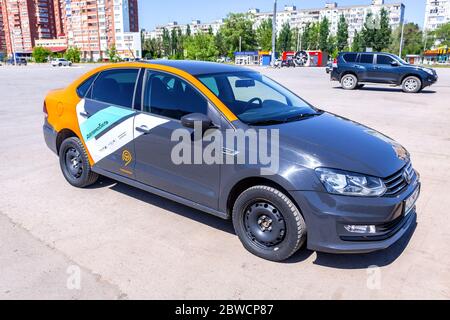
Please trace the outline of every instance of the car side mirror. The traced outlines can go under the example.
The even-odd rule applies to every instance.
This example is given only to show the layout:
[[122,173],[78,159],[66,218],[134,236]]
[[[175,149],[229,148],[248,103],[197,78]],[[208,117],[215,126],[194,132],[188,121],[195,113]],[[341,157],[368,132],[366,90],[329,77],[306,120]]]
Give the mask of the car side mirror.
[[205,130],[212,127],[213,125],[211,119],[207,116],[203,114],[199,113],[194,113],[183,116],[181,119],[181,123],[184,127],[193,129],[195,127],[195,123],[200,123],[203,130]]
[[395,67],[398,66],[399,66],[399,62],[395,61],[394,60],[391,64],[391,66]]

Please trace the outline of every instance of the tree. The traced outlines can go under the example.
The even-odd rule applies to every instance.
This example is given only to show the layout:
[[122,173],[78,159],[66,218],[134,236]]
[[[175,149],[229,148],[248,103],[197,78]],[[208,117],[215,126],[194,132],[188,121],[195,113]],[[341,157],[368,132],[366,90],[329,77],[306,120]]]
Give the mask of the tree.
[[376,30],[375,44],[374,49],[377,51],[383,51],[389,47],[391,41],[392,29],[390,26],[389,21],[389,15],[388,11],[384,8],[382,8],[380,13],[379,24],[379,29]]
[[64,55],[64,58],[74,63],[79,63],[81,59],[81,53],[79,48],[75,47],[72,47],[68,48]]
[[48,57],[52,55],[52,52],[48,49],[41,46],[38,46],[33,49],[32,56],[35,62],[38,63],[42,63],[47,62]]
[[371,48],[376,51],[381,51],[385,50],[389,47],[391,39],[392,30],[389,24],[389,18],[387,10],[383,8],[378,16],[373,15],[373,13],[369,12],[366,17],[366,19],[361,35],[362,45],[363,49],[367,48]]
[[247,14],[241,14],[243,13],[235,14],[231,13],[226,17],[224,24],[221,28],[221,32],[223,36],[225,45],[227,49],[228,54],[231,58],[235,51],[239,51],[239,44],[241,40],[241,50],[246,51],[255,50],[257,46],[256,35],[253,29],[253,22]]
[[366,48],[371,48],[375,50],[376,42],[376,32],[378,28],[379,24],[378,20],[377,19],[373,14],[374,13],[370,12],[366,15],[366,19],[360,34],[360,45],[361,49],[365,51]]
[[301,38],[302,46],[301,44],[301,49],[308,49],[310,46],[311,39],[310,37],[311,33],[310,28],[311,30],[311,24],[309,23],[307,23],[302,33]]
[[178,46],[178,36],[177,31],[174,27],[171,31],[170,36],[170,56],[175,56]]
[[292,48],[292,31],[290,27],[289,23],[284,23],[278,37],[277,46],[279,51],[290,51]]
[[355,29],[355,32],[351,47],[351,51],[355,52],[362,51],[363,51],[362,36],[362,34],[357,32]]
[[120,61],[120,57],[118,55],[117,50],[115,44],[112,44],[108,50],[106,52],[109,58],[110,62],[116,62]]
[[444,46],[450,47],[450,22],[440,25],[435,31],[430,34],[439,45]]
[[309,42],[308,47],[305,47],[305,49],[311,50],[315,50],[319,49],[320,29],[320,23],[318,22],[316,23],[314,23],[310,26],[308,34]]
[[165,56],[169,56],[171,53],[171,39],[169,31],[165,28],[163,28],[162,39],[162,45],[163,53]]
[[328,40],[330,32],[329,20],[325,17],[321,20],[319,27],[319,49],[325,52],[329,52],[329,45]]
[[257,40],[258,44],[261,49],[261,50],[270,51],[272,47],[272,19],[267,19],[263,21],[262,21],[261,25],[257,28],[256,32]]
[[338,24],[337,36],[336,41],[337,51],[342,51],[346,50],[347,47],[348,49],[348,41],[349,35],[348,28],[348,24],[343,14],[341,14]]
[[186,32],[186,36],[189,37],[191,36],[191,28],[189,24],[187,26]]
[[218,55],[221,57],[228,55],[228,51],[226,45],[224,41],[224,38],[221,32],[220,31],[214,36],[215,46],[218,51]]
[[161,39],[157,38],[153,39],[146,39],[144,42],[143,50],[143,54],[146,58],[151,59],[157,59],[162,57],[163,55],[162,44]]
[[[422,32],[417,24],[413,23],[407,23],[404,27],[403,48],[402,53],[403,55],[414,54],[420,54],[423,49],[423,37]],[[391,39],[391,43],[389,47],[388,51],[395,54],[398,54],[400,49],[401,27],[399,27],[393,31]]]
[[211,61],[215,61],[219,53],[215,45],[215,37],[207,33],[206,34],[202,33],[199,33],[195,35],[186,39],[185,47],[187,54],[187,58],[192,60]]

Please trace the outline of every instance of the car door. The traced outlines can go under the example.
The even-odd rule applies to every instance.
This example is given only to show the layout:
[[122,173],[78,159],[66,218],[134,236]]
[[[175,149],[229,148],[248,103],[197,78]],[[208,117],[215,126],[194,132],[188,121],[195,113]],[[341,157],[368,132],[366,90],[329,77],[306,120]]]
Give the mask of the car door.
[[388,55],[382,54],[376,54],[376,64],[375,69],[376,67],[375,75],[376,79],[380,82],[386,83],[397,83],[399,78],[399,64],[395,65],[392,64],[398,61]]
[[359,70],[358,77],[359,81],[363,81],[372,82],[376,81],[374,58],[375,55],[372,53],[361,53],[359,56],[357,64],[359,67],[360,72]]
[[81,134],[89,153],[94,161],[95,167],[130,178],[134,178],[134,118],[136,114],[134,107],[134,96],[138,86],[136,84],[142,76],[140,69],[136,68],[124,69],[109,69],[98,74],[86,95],[77,106],[77,114]]
[[[144,82],[143,111],[135,118],[135,148],[136,162],[135,166],[136,178],[140,182],[211,208],[216,210],[218,206],[218,196],[220,181],[220,164],[205,165],[202,160],[196,162],[193,154],[201,155],[207,142],[194,143],[194,130],[183,127],[180,120],[182,116],[193,113],[202,113],[208,115],[217,127],[221,127],[221,116],[203,95],[194,87],[186,81],[175,75],[147,69]],[[176,147],[190,150],[189,161],[180,163],[174,159],[172,153]],[[173,141],[172,134],[177,130],[190,138],[186,140],[181,139]]]

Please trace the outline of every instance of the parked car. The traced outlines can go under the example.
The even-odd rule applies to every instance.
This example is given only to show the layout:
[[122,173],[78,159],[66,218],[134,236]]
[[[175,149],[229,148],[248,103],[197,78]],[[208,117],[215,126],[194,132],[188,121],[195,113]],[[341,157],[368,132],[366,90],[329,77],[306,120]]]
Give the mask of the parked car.
[[344,52],[339,54],[336,60],[337,66],[331,71],[331,80],[335,81],[339,81],[344,89],[351,90],[360,88],[367,83],[378,83],[402,86],[403,91],[407,93],[416,93],[421,91],[422,89],[435,83],[438,79],[437,73],[434,69],[411,65],[395,55],[387,53],[349,52]]
[[327,63],[326,68],[326,72],[327,74],[331,73],[331,72],[333,68],[333,61],[332,63],[331,61]]
[[[400,144],[372,129],[333,114],[317,109],[281,85],[253,70],[230,65],[191,61],[158,60],[151,63],[126,63],[102,66],[89,72],[66,88],[50,92],[45,99],[43,109],[45,114],[44,135],[48,147],[58,155],[63,176],[72,186],[82,188],[92,185],[102,175],[225,219],[232,219],[235,231],[245,248],[257,256],[274,261],[286,260],[306,243],[308,249],[327,252],[368,252],[387,248],[401,238],[414,223],[416,217],[415,204],[420,192],[419,176],[413,168],[409,154]],[[186,136],[182,147],[206,153],[201,139],[252,131],[263,135],[268,130],[277,134],[278,140],[267,139],[265,149],[276,155],[276,165],[262,176],[261,169],[267,169],[267,163],[236,163],[235,158],[246,159],[253,149],[249,146],[219,147],[217,162],[191,164],[193,150],[184,162],[174,161],[175,149],[180,147],[180,140],[173,137],[174,132]]]
[[62,58],[52,59],[51,64],[54,67],[60,66],[58,67],[67,66],[72,66],[72,62],[66,59]]
[[16,58],[15,60],[12,58],[8,58],[10,59],[7,59],[5,64],[8,65],[26,66],[27,64],[27,60],[24,58]]

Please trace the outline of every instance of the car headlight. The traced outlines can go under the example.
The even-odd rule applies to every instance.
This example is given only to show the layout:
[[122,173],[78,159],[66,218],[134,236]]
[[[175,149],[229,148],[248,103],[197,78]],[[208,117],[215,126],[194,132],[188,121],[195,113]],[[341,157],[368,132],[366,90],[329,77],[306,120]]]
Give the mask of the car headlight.
[[431,75],[434,75],[433,70],[426,68],[421,68],[421,70],[426,72]]
[[338,170],[325,168],[316,168],[316,172],[320,180],[328,192],[334,194],[351,196],[372,197],[382,196],[386,191],[386,187],[380,178]]

